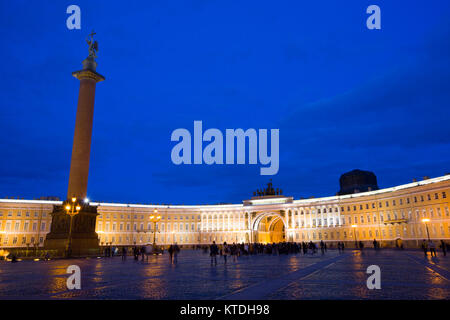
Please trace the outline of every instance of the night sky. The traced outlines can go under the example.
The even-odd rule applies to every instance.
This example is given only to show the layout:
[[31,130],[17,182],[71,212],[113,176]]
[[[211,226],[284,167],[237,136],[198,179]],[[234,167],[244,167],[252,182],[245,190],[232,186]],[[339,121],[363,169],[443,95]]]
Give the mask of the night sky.
[[[356,168],[373,171],[377,175],[380,188],[412,182],[412,178],[441,176],[450,171],[450,129],[449,125],[450,77],[450,2],[446,1],[221,1],[207,0],[185,1],[0,1],[1,68],[0,87],[0,197],[13,196],[28,199],[45,196],[66,196],[79,83],[70,73],[82,68],[81,62],[88,54],[85,38],[94,28],[99,45],[97,71],[107,78],[97,86],[88,194],[90,199],[108,202],[195,204],[226,202],[240,203],[272,178],[275,187],[282,188],[285,195],[301,197],[334,195],[339,189],[338,180],[341,174]],[[202,120],[204,129],[253,128],[280,129],[280,169],[276,176],[260,176],[260,165],[173,165],[169,154],[175,143],[170,141],[171,132],[179,127],[193,131],[193,120]],[[373,3],[381,7],[381,30],[367,30],[365,9]],[[68,30],[66,9],[71,3],[81,6],[81,30]]]

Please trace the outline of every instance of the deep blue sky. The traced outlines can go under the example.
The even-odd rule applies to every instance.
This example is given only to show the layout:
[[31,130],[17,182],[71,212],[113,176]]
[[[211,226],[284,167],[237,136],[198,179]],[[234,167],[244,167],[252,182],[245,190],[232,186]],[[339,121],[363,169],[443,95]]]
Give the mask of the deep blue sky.
[[[97,87],[88,194],[91,199],[117,202],[191,204],[226,202],[242,202],[271,178],[259,175],[260,165],[174,166],[171,161],[171,132],[177,128],[193,129],[193,120],[202,120],[204,128],[257,128],[280,128],[280,171],[273,179],[275,187],[281,187],[286,195],[298,197],[335,195],[340,174],[355,168],[371,170],[377,175],[380,188],[411,182],[412,177],[439,176],[450,171],[450,129],[449,125],[450,77],[450,1],[293,1],[221,1],[207,0],[185,1],[0,1],[0,62],[0,197],[11,196],[29,198],[53,195],[66,196],[79,82],[70,73],[81,68],[81,61],[87,56],[86,35],[95,28],[99,45],[98,70],[108,79]],[[82,12],[82,29],[74,31],[66,28],[66,7],[71,4],[80,5]],[[380,5],[382,14],[382,30],[367,30],[365,9],[371,4]]]

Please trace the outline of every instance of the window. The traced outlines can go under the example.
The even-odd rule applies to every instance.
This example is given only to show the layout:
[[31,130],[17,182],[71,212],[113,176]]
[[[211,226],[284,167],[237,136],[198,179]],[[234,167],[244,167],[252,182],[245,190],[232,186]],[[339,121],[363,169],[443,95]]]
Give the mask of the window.
[[446,196],[446,192],[442,192],[442,198],[444,198],[445,200]]

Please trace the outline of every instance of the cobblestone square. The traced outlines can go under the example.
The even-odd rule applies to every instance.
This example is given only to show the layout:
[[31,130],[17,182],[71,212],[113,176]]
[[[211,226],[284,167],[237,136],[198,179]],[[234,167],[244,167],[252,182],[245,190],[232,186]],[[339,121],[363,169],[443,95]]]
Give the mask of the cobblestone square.
[[[318,299],[450,299],[450,260],[439,253],[437,258],[424,258],[422,252],[409,250],[388,250],[374,251],[369,249],[362,252],[358,250],[347,250],[341,255],[335,250],[329,250],[325,255],[317,254],[262,255],[242,256],[235,262],[229,258],[226,266],[220,257],[217,266],[211,266],[209,255],[196,250],[182,250],[175,265],[171,265],[167,254],[150,257],[148,262],[135,261],[129,256],[125,262],[120,257],[108,258],[40,261],[23,261],[16,263],[0,262],[0,299],[260,299],[295,300]],[[78,265],[81,270],[81,290],[67,290],[66,281],[69,276],[66,272],[68,265]],[[381,290],[369,290],[365,284],[369,275],[366,271],[369,265],[378,265],[381,270]]]

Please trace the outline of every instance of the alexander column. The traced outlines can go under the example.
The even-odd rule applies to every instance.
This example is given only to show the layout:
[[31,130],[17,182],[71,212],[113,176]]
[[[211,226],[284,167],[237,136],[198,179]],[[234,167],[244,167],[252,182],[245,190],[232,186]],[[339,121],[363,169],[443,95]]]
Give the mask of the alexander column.
[[96,72],[97,62],[95,61],[98,44],[93,38],[96,33],[91,33],[86,41],[89,47],[89,56],[82,62],[83,69],[72,73],[80,82],[74,137],[67,197],[62,206],[55,206],[52,215],[51,229],[46,238],[45,245],[46,250],[56,250],[58,255],[77,256],[97,253],[98,247],[98,236],[95,232],[95,227],[97,212],[97,207],[91,206],[86,201],[92,132],[96,83],[105,80],[103,76]]

